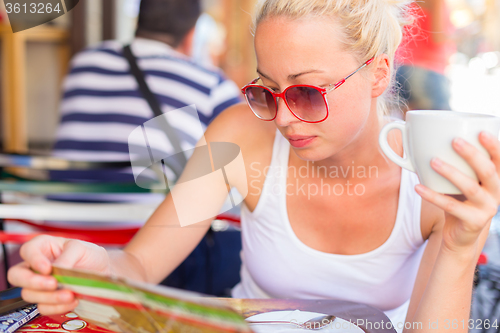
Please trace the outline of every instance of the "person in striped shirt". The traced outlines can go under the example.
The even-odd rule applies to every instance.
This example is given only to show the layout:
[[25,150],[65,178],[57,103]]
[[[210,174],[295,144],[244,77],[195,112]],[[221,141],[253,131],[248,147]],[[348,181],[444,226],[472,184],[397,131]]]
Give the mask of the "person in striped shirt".
[[[138,61],[139,68],[143,71],[147,84],[156,97],[163,112],[179,109],[192,104],[196,107],[200,122],[189,115],[173,124],[182,147],[187,150],[193,147],[203,134],[204,128],[223,110],[240,101],[240,92],[234,83],[226,78],[220,69],[202,66],[190,60],[195,25],[201,11],[199,0],[141,0],[136,36],[131,45],[131,49]],[[85,50],[75,56],[71,63],[71,69],[65,80],[63,98],[60,109],[61,117],[53,152],[55,156],[73,160],[112,161],[129,161],[128,137],[132,130],[153,118],[154,114],[141,93],[122,51],[123,45],[117,41],[105,41],[99,45]],[[85,171],[59,171],[51,173],[51,180],[82,181],[134,182],[130,168],[119,172],[115,170]],[[165,133],[157,133],[159,140],[169,141]],[[165,147],[165,155],[170,154]],[[163,146],[169,146],[167,141]]]
[[[241,92],[234,83],[226,78],[220,69],[200,65],[190,59],[195,25],[201,12],[199,0],[141,0],[136,37],[131,43],[131,49],[150,89],[158,101],[164,113],[182,108],[187,109],[185,113],[174,112],[177,119],[168,118],[177,135],[183,150],[190,151],[203,135],[206,126],[225,109],[241,101]],[[61,118],[53,151],[55,156],[73,160],[109,161],[126,161],[130,160],[128,137],[133,130],[156,116],[142,95],[137,82],[123,53],[123,45],[117,41],[105,41],[99,45],[85,50],[74,57],[71,64],[71,69],[65,80],[63,98],[61,105]],[[239,234],[234,232],[217,237],[225,241],[221,244],[230,253],[219,259],[211,254],[210,248],[214,246],[212,236],[201,242],[186,261],[163,284],[185,289],[214,294],[221,296],[231,287],[239,281],[239,275],[241,242]],[[83,182],[135,182],[131,167],[119,171],[114,169],[71,171],[51,171],[51,180]],[[65,194],[49,197],[54,200],[103,202],[116,201],[125,202],[136,201],[159,202],[163,200],[163,194]],[[159,153],[167,157],[172,153],[167,135],[161,131],[149,128],[155,139],[155,148],[164,150]],[[215,277],[207,277],[204,263],[210,256],[220,270],[231,267],[221,278],[215,269],[211,270]],[[166,169],[166,177],[175,181],[175,174]],[[193,117],[193,104],[196,108],[198,117]],[[133,225],[142,225],[145,221],[136,221]],[[209,286],[206,281],[214,281]],[[155,173],[149,172],[152,179]]]

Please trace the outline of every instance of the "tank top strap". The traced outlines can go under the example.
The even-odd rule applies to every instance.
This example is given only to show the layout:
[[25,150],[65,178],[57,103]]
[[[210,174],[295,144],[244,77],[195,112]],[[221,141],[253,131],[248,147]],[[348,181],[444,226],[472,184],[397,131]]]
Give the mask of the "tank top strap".
[[403,168],[402,172],[400,190],[400,202],[404,202],[405,209],[404,212],[404,219],[406,223],[403,224],[404,233],[410,245],[415,249],[419,248],[424,242],[421,231],[421,210],[422,198],[415,192],[415,186],[420,183],[417,174]]

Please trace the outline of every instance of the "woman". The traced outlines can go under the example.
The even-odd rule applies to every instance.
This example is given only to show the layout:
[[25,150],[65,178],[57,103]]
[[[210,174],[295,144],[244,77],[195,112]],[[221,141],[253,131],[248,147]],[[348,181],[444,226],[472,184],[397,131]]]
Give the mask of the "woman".
[[[490,222],[500,201],[500,142],[495,138],[482,133],[479,140],[492,156],[490,161],[465,142],[455,141],[453,147],[476,171],[482,184],[465,177],[437,159],[432,162],[433,168],[458,186],[466,196],[463,201],[436,193],[418,184],[416,176],[387,161],[378,148],[378,135],[384,123],[382,96],[390,84],[394,54],[401,38],[400,23],[405,5],[382,0],[266,0],[259,4],[256,20],[255,45],[261,82],[244,88],[251,110],[246,104],[227,109],[210,125],[206,133],[207,142],[233,142],[241,147],[248,176],[235,186],[243,192],[247,184],[249,189],[242,212],[243,256],[242,281],[233,291],[234,297],[337,298],[367,303],[386,311],[396,325],[404,320],[423,323],[424,330],[428,330],[428,322],[468,319],[474,267],[486,238]],[[110,252],[89,243],[46,237],[37,238],[22,247],[21,254],[25,262],[9,270],[9,281],[23,287],[23,296],[27,301],[37,302],[42,313],[64,312],[75,307],[77,302],[69,290],[56,291],[56,281],[49,276],[51,263],[121,275],[150,282],[158,282],[172,271],[198,243],[210,225],[210,220],[187,227],[170,228],[178,225],[172,198],[168,196],[139,233],[123,251]],[[402,155],[401,138],[393,132],[389,142]],[[276,113],[272,93],[279,95]],[[431,332],[445,331],[445,324]],[[285,167],[288,173],[272,172]],[[322,99],[320,91],[325,92],[326,102]]]

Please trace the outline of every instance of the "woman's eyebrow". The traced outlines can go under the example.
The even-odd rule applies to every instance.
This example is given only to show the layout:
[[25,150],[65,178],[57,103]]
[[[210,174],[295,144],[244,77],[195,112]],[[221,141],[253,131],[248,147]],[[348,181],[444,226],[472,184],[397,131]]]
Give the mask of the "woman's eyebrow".
[[301,72],[297,74],[292,74],[288,76],[288,80],[291,81],[295,80],[296,79],[300,76],[308,74],[317,73],[324,73],[324,71],[320,70],[315,70],[311,69],[313,70],[309,70],[302,72]]
[[[308,74],[317,73],[324,73],[324,71],[311,69],[312,70],[306,70],[306,71],[295,74],[291,74],[288,76],[288,80],[291,81],[295,80],[296,79],[300,76]],[[259,76],[267,79],[274,82],[271,78],[263,73],[258,69],[257,70],[257,74],[258,72]]]
[[266,79],[274,82],[272,79],[263,73],[258,69],[257,68],[257,72],[260,77],[266,78]]

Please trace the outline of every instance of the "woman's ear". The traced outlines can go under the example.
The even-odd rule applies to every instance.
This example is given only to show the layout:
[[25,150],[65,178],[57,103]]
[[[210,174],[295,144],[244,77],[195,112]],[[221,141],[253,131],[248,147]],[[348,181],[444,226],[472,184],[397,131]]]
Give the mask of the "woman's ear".
[[376,98],[383,94],[389,85],[391,80],[391,72],[389,62],[389,58],[386,54],[382,54],[376,57],[372,63],[373,69],[372,68],[373,77],[372,94],[372,98]]

